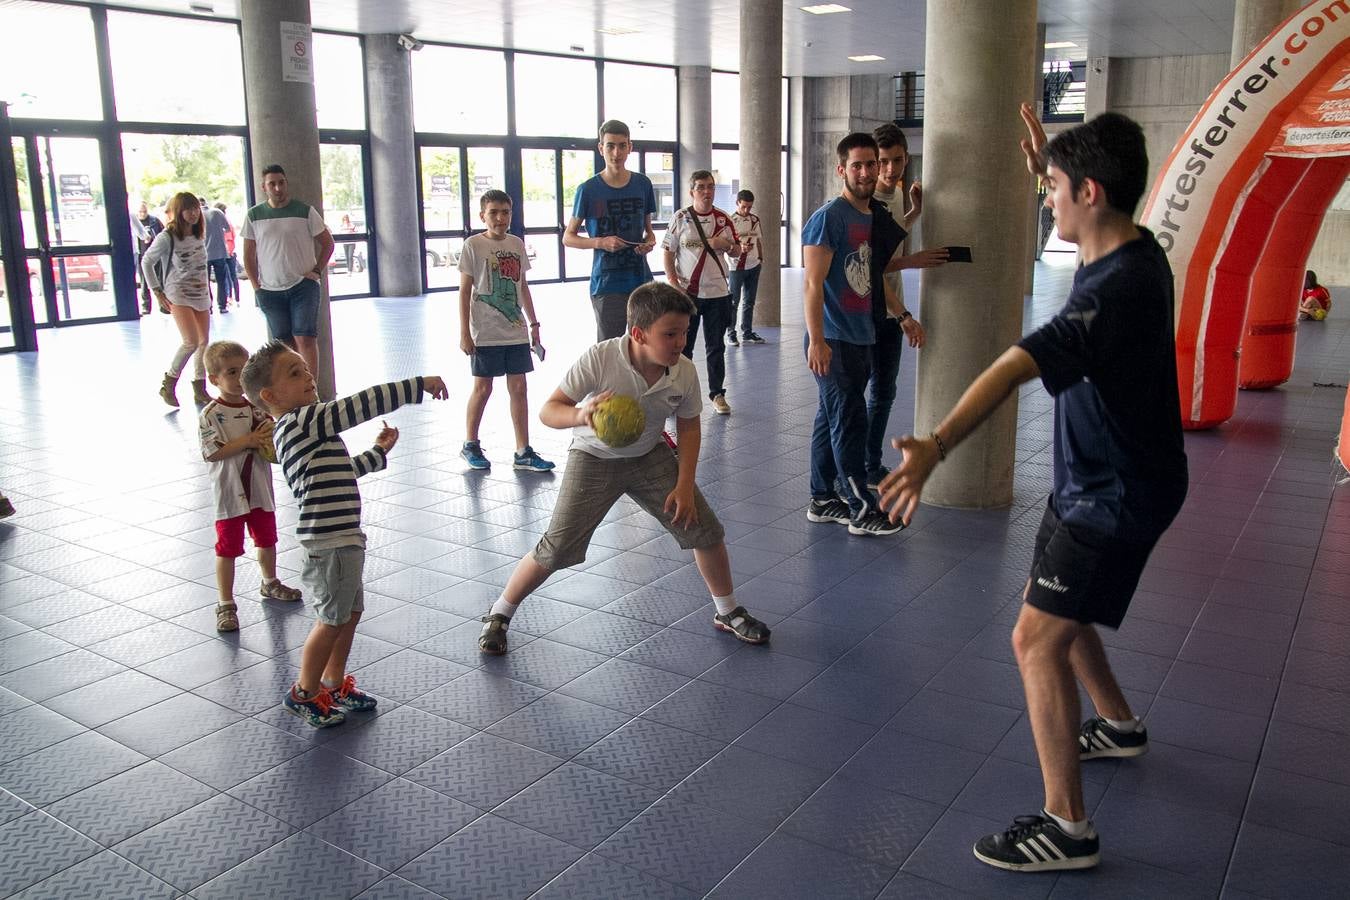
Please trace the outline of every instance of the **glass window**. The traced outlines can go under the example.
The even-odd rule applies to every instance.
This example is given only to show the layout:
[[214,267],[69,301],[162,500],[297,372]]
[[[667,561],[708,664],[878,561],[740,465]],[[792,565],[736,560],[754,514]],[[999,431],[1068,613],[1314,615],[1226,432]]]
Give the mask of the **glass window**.
[[344,239],[343,234],[334,232],[336,246],[328,264],[329,294],[336,297],[370,293],[369,275],[367,270],[368,246],[365,241]]
[[45,3],[19,2],[4,4],[0,9],[0,99],[10,102],[10,116],[39,118],[102,119],[102,110],[92,22],[88,8]]
[[424,253],[427,270],[427,289],[458,287],[460,283],[460,274],[458,270],[460,251],[464,242],[463,237],[446,237],[442,238],[426,238],[424,245]]
[[246,197],[242,137],[147,134],[125,134],[122,139],[125,179],[132,213],[142,201],[147,203],[150,212],[162,219],[169,197],[180,191],[189,191],[207,198],[210,203],[223,202],[227,207],[227,216],[238,226],[246,209]]
[[[246,125],[240,39],[236,24],[112,11],[107,16],[114,86],[118,118],[123,121],[183,122],[222,125]],[[189,77],[169,77],[166,57],[186,52],[195,63]]]
[[575,207],[575,196],[579,186],[596,173],[596,155],[590,151],[564,150],[562,154],[563,194],[563,216],[569,223]]
[[360,39],[351,36],[316,33],[312,36],[315,72],[315,86],[318,127],[323,128],[360,130],[365,128],[364,66]]
[[594,261],[594,250],[565,247],[564,254],[565,277],[571,279],[589,279]]
[[527,234],[524,239],[530,264],[528,279],[531,284],[559,279],[559,254],[560,238],[550,234]]
[[324,217],[330,231],[336,236],[341,233],[352,234],[366,232],[366,211],[361,146],[352,144],[321,144],[320,149],[322,185],[324,201]]
[[721,150],[713,149],[712,154],[712,166],[716,184],[716,191],[714,197],[714,205],[725,211],[730,212],[734,209],[736,193],[744,186],[753,190],[753,186],[743,185],[739,165],[739,150]]
[[501,51],[478,50],[432,46],[426,46],[414,55],[412,68],[415,130],[423,132],[472,134],[503,134],[507,131],[506,75],[505,56]]
[[711,110],[711,134],[713,143],[740,144],[740,109],[739,74],[713,71],[711,78],[712,105]]
[[460,149],[455,147],[422,147],[421,151],[422,195],[425,228],[428,232],[463,229],[462,194],[460,171]]
[[491,189],[505,190],[505,176],[504,151],[500,148],[471,147],[467,149],[468,169],[466,184],[469,190],[469,211],[470,221],[469,230],[476,231],[486,230],[479,214],[479,205],[482,194]]
[[644,172],[652,182],[657,204],[654,222],[667,223],[673,218],[676,205],[688,205],[688,189],[676,192],[674,182],[674,158],[672,153],[664,152],[648,152],[643,154]]
[[563,225],[558,208],[556,159],[555,150],[523,149],[521,154],[523,189],[523,209],[514,211],[515,222],[527,228]]
[[51,246],[94,244],[107,244],[108,240],[99,141],[92,138],[71,138],[39,137],[38,144],[41,190],[45,199],[47,235]]
[[56,257],[52,259],[53,278],[56,290],[58,318],[63,321],[116,316],[116,306],[111,277],[111,258],[107,255],[82,256]]
[[[599,121],[596,111],[596,70],[594,61],[530,54],[517,54],[514,59],[515,79],[516,134],[535,136],[563,136],[595,139]],[[565,94],[566,102],[560,102]]]
[[633,65],[605,62],[604,67],[604,119],[618,119],[628,124],[633,140],[677,141],[677,99],[675,70],[667,67]]

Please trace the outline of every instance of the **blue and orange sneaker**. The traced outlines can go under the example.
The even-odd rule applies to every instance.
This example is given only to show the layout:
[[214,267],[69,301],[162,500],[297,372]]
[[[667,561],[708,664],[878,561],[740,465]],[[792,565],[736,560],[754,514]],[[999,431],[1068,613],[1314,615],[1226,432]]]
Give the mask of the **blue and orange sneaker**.
[[345,720],[345,714],[341,709],[335,708],[335,702],[331,693],[326,689],[321,688],[311,696],[304,696],[299,690],[297,685],[293,685],[284,698],[283,705],[291,713],[303,719],[312,727],[323,728],[342,724]]
[[377,706],[378,700],[373,696],[358,689],[353,675],[348,674],[337,688],[332,690],[334,704],[343,710],[350,712],[356,712],[373,710]]

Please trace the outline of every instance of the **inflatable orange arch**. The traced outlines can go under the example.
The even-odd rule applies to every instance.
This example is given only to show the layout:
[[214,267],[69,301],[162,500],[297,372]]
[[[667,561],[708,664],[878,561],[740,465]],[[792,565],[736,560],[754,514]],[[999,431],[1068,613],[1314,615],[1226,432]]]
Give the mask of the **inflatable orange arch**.
[[[1297,310],[1307,258],[1326,211],[1350,172],[1350,0],[1314,0],[1279,26],[1215,88],[1164,163],[1141,217],[1166,251],[1175,277],[1178,382],[1185,428],[1207,429],[1226,421],[1234,413],[1237,389],[1273,387],[1286,381],[1292,370]],[[1342,463],[1350,463],[1350,447],[1341,447]]]

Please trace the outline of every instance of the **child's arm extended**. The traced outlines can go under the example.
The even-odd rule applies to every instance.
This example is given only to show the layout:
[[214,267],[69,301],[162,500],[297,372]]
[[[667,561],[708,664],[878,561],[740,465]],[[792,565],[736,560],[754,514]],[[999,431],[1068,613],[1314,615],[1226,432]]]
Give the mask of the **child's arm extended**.
[[382,422],[383,426],[375,440],[374,445],[371,449],[351,458],[354,469],[358,478],[370,473],[384,469],[387,464],[387,455],[393,448],[397,442],[399,435],[399,430]]
[[298,410],[295,416],[296,426],[304,433],[316,439],[323,439],[390,412],[407,403],[420,403],[425,392],[438,399],[446,399],[449,393],[439,376],[419,376],[403,381],[373,386],[357,394],[325,403],[319,403]]
[[695,501],[696,470],[701,443],[701,424],[698,416],[677,417],[678,473],[676,485],[666,499],[665,510],[673,511],[672,524],[690,526],[698,523]]

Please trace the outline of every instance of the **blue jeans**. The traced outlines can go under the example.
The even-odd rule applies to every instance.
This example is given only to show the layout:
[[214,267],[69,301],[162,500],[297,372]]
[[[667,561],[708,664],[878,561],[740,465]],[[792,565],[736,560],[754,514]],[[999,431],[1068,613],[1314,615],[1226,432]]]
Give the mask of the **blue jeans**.
[[868,424],[865,451],[865,464],[867,472],[875,472],[880,468],[883,444],[885,440],[889,417],[897,392],[897,386],[904,336],[898,320],[888,317],[877,326],[873,357],[873,366],[867,409]]
[[[729,283],[731,294],[731,316],[728,329],[733,332],[737,329],[738,309],[740,313],[740,329],[742,337],[753,330],[753,313],[755,305],[759,278],[762,266],[757,266],[751,269],[741,270],[732,269],[729,273]],[[742,293],[744,293],[744,302],[742,305]]]
[[819,391],[818,407],[812,432],[810,462],[810,490],[813,499],[822,500],[835,496],[835,484],[841,477],[848,488],[844,495],[854,517],[877,505],[866,485],[865,453],[864,448],[867,432],[867,415],[865,391],[872,370],[872,347],[828,339],[832,353],[829,373],[824,376],[814,375]]
[[213,273],[216,284],[216,302],[221,311],[225,310],[231,296],[231,288],[233,281],[233,261],[229,256],[216,259],[208,260],[208,266],[211,273]]
[[725,394],[724,384],[725,374],[725,335],[731,310],[729,296],[714,298],[691,298],[697,307],[697,312],[691,317],[686,344],[683,353],[688,358],[693,359],[693,347],[702,321],[705,345],[709,394],[710,398]]
[[303,277],[298,283],[283,291],[277,291],[261,289],[257,291],[257,298],[268,326],[269,337],[289,342],[296,336],[317,337],[317,317],[321,291],[318,281]]

